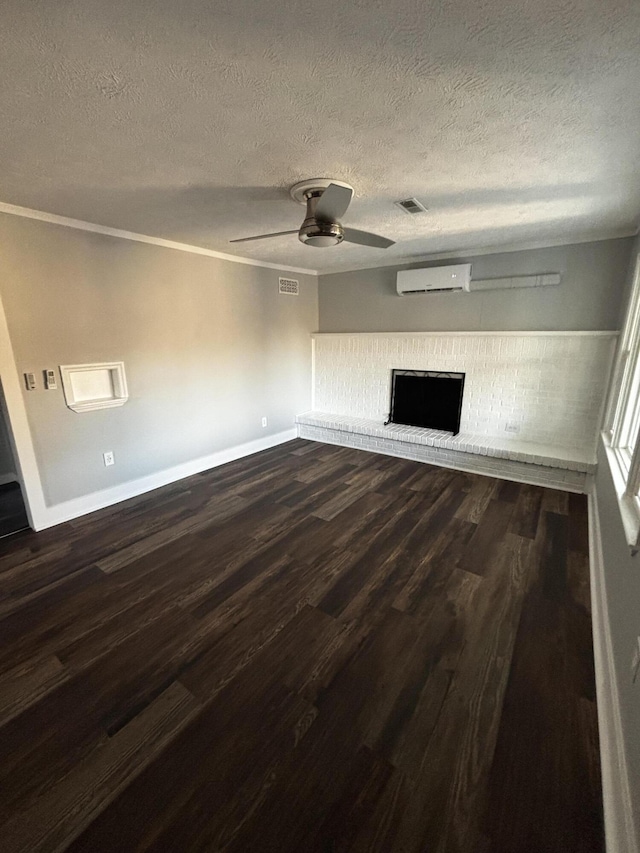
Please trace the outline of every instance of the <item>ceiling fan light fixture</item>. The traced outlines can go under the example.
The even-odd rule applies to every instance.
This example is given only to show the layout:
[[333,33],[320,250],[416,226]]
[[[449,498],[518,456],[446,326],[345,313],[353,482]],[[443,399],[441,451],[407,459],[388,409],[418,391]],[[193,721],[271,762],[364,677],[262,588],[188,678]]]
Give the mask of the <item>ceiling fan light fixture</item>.
[[328,247],[338,245],[342,240],[334,236],[322,235],[306,237],[301,240],[306,245],[322,248],[323,247]]
[[323,248],[338,245],[343,241],[344,237],[343,227],[338,223],[320,222],[312,221],[305,221],[299,232],[299,240],[306,245],[314,247]]

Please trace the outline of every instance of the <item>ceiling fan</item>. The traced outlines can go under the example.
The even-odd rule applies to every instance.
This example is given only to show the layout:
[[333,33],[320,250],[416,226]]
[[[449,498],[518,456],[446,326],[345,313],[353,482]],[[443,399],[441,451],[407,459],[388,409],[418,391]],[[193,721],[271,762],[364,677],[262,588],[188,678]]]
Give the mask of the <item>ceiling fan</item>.
[[344,241],[360,245],[384,249],[394,245],[394,241],[372,233],[342,226],[340,221],[347,210],[353,195],[353,188],[348,184],[340,181],[323,178],[316,178],[297,183],[290,190],[291,197],[299,203],[306,204],[306,217],[299,229],[266,234],[236,239],[229,242],[236,243],[283,236],[297,233],[300,241],[307,245],[317,247],[327,247],[337,245]]

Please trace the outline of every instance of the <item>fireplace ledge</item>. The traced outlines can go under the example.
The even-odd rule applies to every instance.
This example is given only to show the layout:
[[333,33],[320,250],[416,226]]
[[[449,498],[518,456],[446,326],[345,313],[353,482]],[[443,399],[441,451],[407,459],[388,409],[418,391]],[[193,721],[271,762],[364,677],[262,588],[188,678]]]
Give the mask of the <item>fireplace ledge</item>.
[[[469,454],[479,457],[489,457],[591,475],[596,469],[595,448],[551,446],[514,439],[489,437],[460,433],[456,436],[440,431],[394,424],[385,425],[380,421],[314,411],[309,411],[297,416],[296,421],[298,425],[318,428],[339,433],[350,433],[381,440],[401,442]],[[369,449],[376,450],[375,444]]]

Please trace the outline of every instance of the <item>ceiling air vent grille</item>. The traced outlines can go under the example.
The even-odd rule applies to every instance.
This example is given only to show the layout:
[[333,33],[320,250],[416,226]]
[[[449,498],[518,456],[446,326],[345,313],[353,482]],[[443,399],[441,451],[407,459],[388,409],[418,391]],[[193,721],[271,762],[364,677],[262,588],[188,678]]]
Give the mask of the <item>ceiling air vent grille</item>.
[[427,212],[427,208],[415,198],[407,198],[409,199],[400,200],[393,203],[405,212],[405,213],[414,215],[417,214]]
[[299,283],[297,280],[279,277],[279,293],[282,294],[299,296]]

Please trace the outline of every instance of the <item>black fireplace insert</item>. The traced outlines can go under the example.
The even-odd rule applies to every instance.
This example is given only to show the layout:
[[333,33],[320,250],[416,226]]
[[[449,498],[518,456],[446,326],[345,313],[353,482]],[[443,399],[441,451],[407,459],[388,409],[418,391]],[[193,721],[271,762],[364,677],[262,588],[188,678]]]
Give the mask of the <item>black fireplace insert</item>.
[[393,369],[392,373],[390,414],[387,423],[393,423],[449,431],[456,435],[459,431],[465,374],[457,372],[403,370]]

